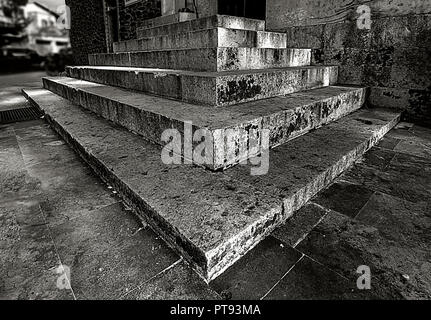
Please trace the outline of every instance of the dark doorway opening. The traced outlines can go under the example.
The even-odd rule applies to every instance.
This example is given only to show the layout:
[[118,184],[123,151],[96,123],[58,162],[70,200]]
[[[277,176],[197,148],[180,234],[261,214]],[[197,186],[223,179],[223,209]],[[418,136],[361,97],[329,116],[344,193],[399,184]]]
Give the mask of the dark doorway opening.
[[222,15],[227,15],[245,17],[255,19],[265,20],[266,14],[266,0],[218,0],[218,13]]
[[118,16],[119,14],[117,6],[117,0],[105,0],[105,28],[108,52],[112,52],[113,48],[112,47],[113,43],[119,41],[119,21]]

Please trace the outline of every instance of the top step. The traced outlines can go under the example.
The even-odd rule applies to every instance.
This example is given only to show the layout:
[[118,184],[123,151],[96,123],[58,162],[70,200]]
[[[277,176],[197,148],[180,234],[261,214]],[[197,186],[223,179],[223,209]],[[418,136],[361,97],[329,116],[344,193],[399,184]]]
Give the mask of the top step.
[[257,31],[265,31],[265,21],[232,16],[218,15],[214,16],[201,18],[183,22],[169,24],[161,26],[150,27],[142,27],[137,29],[137,38],[143,38],[168,35],[189,32],[208,29],[219,27],[224,28]]
[[152,19],[148,19],[142,22],[141,23],[141,28],[151,28],[158,27],[166,25],[171,24],[188,21],[196,19],[196,14],[194,13],[183,12],[179,12],[171,15],[161,16]]

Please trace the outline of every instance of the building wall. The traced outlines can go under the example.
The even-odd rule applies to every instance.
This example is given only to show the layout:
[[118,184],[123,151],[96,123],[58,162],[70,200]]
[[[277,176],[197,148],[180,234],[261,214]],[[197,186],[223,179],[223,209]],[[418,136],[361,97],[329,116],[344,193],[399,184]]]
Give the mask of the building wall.
[[55,16],[32,3],[28,3],[27,5],[23,7],[24,14],[25,18],[31,21],[29,25],[27,26],[26,30],[28,34],[38,33],[40,29],[50,26],[54,26],[57,20]]
[[120,39],[123,40],[135,39],[137,37],[136,33],[136,29],[141,25],[142,21],[160,16],[161,14],[161,0],[139,0],[134,3],[127,6],[125,4],[125,0],[119,0],[120,20]]
[[[431,125],[431,1],[377,0],[267,0],[267,29],[288,31],[288,47],[313,48],[313,59],[315,64],[335,64],[340,66],[340,83],[362,85],[371,87],[369,101],[371,105],[404,109],[409,120]],[[365,1],[371,11],[371,22],[370,29],[359,29],[357,22],[360,14],[356,11]]]
[[88,54],[95,53],[103,53],[107,50],[102,0],[66,0],[66,4],[71,8],[71,23],[70,38],[72,47],[74,54],[74,63],[77,65],[84,65],[88,64]]

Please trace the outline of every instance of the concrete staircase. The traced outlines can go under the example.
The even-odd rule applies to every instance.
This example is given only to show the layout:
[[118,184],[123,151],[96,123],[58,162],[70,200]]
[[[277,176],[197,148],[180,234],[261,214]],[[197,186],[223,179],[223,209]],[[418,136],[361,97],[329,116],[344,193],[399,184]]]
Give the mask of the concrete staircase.
[[[139,39],[115,44],[113,54],[90,55],[90,66],[67,67],[66,76],[44,79],[44,89],[27,89],[23,91],[27,98],[45,112],[46,118],[56,130],[106,182],[115,187],[127,203],[159,233],[168,243],[185,257],[206,281],[210,281],[222,273],[290,217],[318,192],[327,186],[384,136],[399,120],[399,114],[387,110],[362,109],[366,99],[366,88],[337,86],[337,66],[310,66],[310,50],[285,48],[286,38],[284,34],[264,32],[264,21],[224,16],[199,19],[159,26],[150,25],[138,30]],[[162,139],[163,132],[177,128],[183,144],[190,143],[195,149],[204,141],[212,147],[205,151],[205,162],[198,162],[195,155],[178,146],[177,155],[183,157],[184,164],[164,164],[161,159],[162,149],[166,144]],[[266,156],[270,164],[263,173],[255,169],[264,167]],[[204,140],[195,140],[188,138],[198,133]]]

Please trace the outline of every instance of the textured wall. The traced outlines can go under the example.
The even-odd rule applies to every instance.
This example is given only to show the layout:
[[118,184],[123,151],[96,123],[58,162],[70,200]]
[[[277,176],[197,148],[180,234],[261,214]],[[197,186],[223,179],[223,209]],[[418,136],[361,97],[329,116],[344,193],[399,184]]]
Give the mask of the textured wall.
[[[288,47],[307,48],[313,48],[313,59],[315,64],[334,64],[340,66],[340,83],[362,85],[372,87],[369,104],[387,107],[393,107],[407,110],[406,116],[411,120],[431,125],[431,14],[423,13],[431,8],[431,1],[405,1],[393,0],[386,6],[384,0],[370,1],[370,7],[379,9],[371,9],[371,29],[359,29],[356,22],[358,16],[356,12],[357,2],[352,1],[330,0],[328,2],[356,3],[354,12],[342,18],[340,22],[329,22],[318,24],[310,24],[310,18],[299,19],[292,22],[292,16],[283,29],[288,31]],[[303,3],[319,3],[325,8],[324,1],[315,1],[307,0]],[[273,21],[284,16],[279,14],[278,18],[273,16],[268,18]],[[282,0],[287,3],[300,3],[295,0]],[[279,0],[267,0],[271,3],[279,3]],[[402,2],[405,6],[397,6]],[[328,13],[333,12],[328,8]]]
[[84,65],[88,64],[88,54],[106,52],[106,43],[103,10],[102,0],[66,0],[66,4],[71,8],[71,28],[70,33],[71,43],[74,54],[74,64],[79,65]]
[[295,26],[313,25],[338,22],[355,19],[357,15],[356,11],[359,5],[365,4],[369,6],[374,18],[388,17],[408,15],[413,13],[418,14],[431,13],[431,2],[428,0],[267,0],[267,28],[270,30],[285,30],[286,27]]
[[142,0],[132,5],[126,6],[124,0],[120,0],[120,36],[121,40],[137,39],[136,31],[137,27],[141,26],[142,21],[160,16],[161,14],[161,0]]

